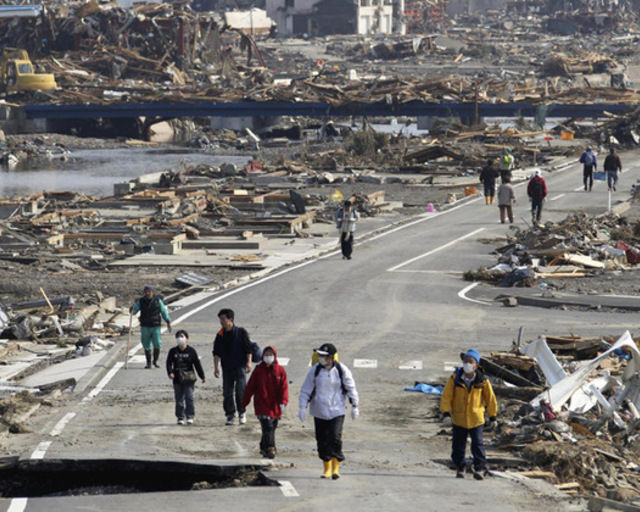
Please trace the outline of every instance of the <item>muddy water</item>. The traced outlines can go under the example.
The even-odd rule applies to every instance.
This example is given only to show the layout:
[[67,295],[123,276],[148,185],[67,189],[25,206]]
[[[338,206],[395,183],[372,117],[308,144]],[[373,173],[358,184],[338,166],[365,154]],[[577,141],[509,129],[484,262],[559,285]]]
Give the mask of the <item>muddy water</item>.
[[177,150],[138,148],[130,149],[86,149],[74,151],[67,162],[56,160],[44,162],[28,169],[0,170],[0,197],[22,196],[41,191],[75,191],[98,197],[113,195],[113,185],[146,174],[171,169],[180,169],[183,163],[193,165],[203,163],[216,166],[226,162],[240,166],[246,164],[251,157],[219,155],[188,150]]

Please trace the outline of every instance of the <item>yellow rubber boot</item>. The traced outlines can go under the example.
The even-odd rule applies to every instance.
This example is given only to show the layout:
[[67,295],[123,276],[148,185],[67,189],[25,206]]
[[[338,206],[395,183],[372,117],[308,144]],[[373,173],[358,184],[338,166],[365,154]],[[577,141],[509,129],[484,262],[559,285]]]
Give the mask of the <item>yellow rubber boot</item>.
[[332,466],[331,461],[323,461],[324,471],[321,477],[322,478],[331,478]]
[[340,462],[336,458],[332,458],[331,461],[332,470],[332,474],[331,478],[335,480],[340,478],[339,469]]

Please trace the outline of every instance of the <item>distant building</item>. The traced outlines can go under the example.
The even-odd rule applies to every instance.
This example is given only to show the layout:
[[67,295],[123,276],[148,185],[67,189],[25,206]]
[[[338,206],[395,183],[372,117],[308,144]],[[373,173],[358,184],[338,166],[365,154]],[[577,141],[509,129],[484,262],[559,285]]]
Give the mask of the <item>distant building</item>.
[[279,35],[296,35],[307,34],[311,36],[317,36],[333,34],[359,34],[364,35],[380,33],[389,34],[393,32],[404,33],[404,25],[394,21],[400,17],[397,13],[404,13],[404,0],[266,0],[266,7],[267,15],[276,22]]

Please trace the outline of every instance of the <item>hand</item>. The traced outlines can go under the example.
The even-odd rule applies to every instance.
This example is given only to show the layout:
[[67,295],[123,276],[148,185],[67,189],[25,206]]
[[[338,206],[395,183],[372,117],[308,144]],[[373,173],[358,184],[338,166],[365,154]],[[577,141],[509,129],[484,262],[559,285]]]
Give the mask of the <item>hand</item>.
[[247,363],[246,368],[246,372],[249,373],[250,373],[252,368],[252,364],[251,363]]
[[305,422],[307,414],[306,411],[306,409],[300,409],[298,413],[298,416],[301,422]]
[[175,376],[174,373],[171,373],[167,376],[169,376],[169,378],[173,380]]
[[284,404],[280,404],[281,413],[282,411],[283,413],[286,407],[286,405]]
[[167,322],[167,329],[170,334],[172,331],[171,322]]
[[219,378],[220,374],[219,369],[217,368],[214,369],[214,374],[215,378]]
[[357,407],[353,407],[351,411],[351,416],[352,420],[356,420],[358,418],[359,414],[359,410]]

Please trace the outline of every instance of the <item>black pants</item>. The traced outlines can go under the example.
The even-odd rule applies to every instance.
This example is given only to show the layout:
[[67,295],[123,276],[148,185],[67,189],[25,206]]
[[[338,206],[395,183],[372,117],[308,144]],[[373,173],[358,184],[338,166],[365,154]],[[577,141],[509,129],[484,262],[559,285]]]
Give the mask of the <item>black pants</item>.
[[324,461],[328,461],[335,457],[339,461],[344,461],[344,456],[342,450],[342,433],[344,421],[344,416],[340,416],[329,420],[314,418],[315,424],[315,432],[319,457]]
[[246,372],[244,367],[239,368],[222,369],[223,385],[223,407],[227,418],[235,416],[236,408],[239,415],[244,414],[245,410],[241,406],[244,393],[246,386]]
[[465,428],[453,425],[452,454],[452,460],[457,469],[462,469],[465,465],[465,454],[467,437],[471,436],[471,451],[473,458],[473,465],[476,470],[482,470],[486,469],[487,463],[485,450],[483,442],[483,425],[470,429]]
[[593,183],[593,167],[591,166],[584,166],[583,171],[583,177],[584,189],[589,191],[592,189]]
[[487,197],[494,197],[495,193],[495,182],[484,182],[484,195]]
[[278,418],[260,417],[259,420],[261,425],[262,435],[260,443],[260,451],[266,452],[268,448],[275,448],[275,433],[278,423]]
[[532,207],[532,219],[536,221],[540,221],[541,217],[543,198],[537,198],[533,197],[531,201]]
[[341,233],[340,242],[341,240],[341,251],[343,256],[350,259],[353,249],[353,233],[349,232],[347,233]]

